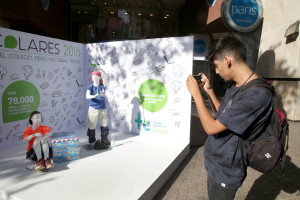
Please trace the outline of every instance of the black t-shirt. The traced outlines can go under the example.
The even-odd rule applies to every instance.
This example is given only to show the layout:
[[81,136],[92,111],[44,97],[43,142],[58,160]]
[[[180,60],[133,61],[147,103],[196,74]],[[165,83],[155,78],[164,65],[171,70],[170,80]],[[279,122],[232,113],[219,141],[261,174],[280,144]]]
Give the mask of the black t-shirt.
[[[240,95],[236,101],[232,105],[232,97],[239,91],[240,87],[236,87],[232,84],[227,90],[216,115],[217,120],[229,130],[227,130],[218,134],[209,136],[205,144],[204,150],[205,160],[205,165],[209,175],[214,181],[227,187],[236,188],[240,188],[247,173],[242,170],[242,159],[238,139],[239,136],[246,138],[251,135],[260,133],[265,125],[265,121],[269,119],[272,108],[272,94],[269,89],[262,87],[253,87],[246,90]],[[243,161],[247,166],[246,155],[246,150],[244,150]]]

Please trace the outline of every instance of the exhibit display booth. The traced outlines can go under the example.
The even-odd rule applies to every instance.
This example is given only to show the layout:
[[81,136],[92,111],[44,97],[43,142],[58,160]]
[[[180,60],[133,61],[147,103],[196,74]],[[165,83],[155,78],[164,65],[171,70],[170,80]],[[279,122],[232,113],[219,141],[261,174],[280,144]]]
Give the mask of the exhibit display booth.
[[[193,57],[193,37],[180,37],[84,44],[77,43],[0,28],[0,90],[2,103],[0,121],[0,190],[4,191],[17,199],[95,199],[151,199],[157,192],[180,163],[189,152],[190,130],[191,98],[185,84],[186,77],[192,73]],[[25,159],[27,144],[23,143],[22,139],[25,128],[29,126],[29,114],[36,109],[42,113],[42,124],[50,127],[53,132],[74,132],[79,138],[80,152],[79,159],[55,164],[54,168],[46,172],[30,170],[35,162]],[[91,83],[91,72],[100,67],[108,76],[108,84],[105,93],[110,133],[109,138],[114,141],[114,147],[106,150],[91,150],[87,140],[85,123],[89,101],[85,97],[87,88]],[[100,128],[96,127],[96,134],[98,140],[100,135]]]

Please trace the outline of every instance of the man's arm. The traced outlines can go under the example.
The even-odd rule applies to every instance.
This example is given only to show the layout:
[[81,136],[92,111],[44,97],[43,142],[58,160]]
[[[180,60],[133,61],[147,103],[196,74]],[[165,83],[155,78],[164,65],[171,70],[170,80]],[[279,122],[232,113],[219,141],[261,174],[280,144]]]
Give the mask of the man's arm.
[[220,103],[215,94],[213,90],[211,88],[211,91],[206,91],[208,97],[210,101],[212,109],[213,109],[214,113],[217,113],[218,109],[219,109]]
[[204,129],[208,135],[212,135],[217,134],[226,130],[228,129],[217,120],[213,119],[211,115],[208,111],[205,105],[200,92],[200,89],[197,82],[193,76],[189,74],[186,84],[189,91],[192,95],[195,101],[195,102],[200,119]]
[[205,92],[206,92],[211,104],[211,106],[213,110],[216,113],[217,112],[220,105],[220,103],[215,94],[212,88],[211,87],[210,83],[208,79],[203,73],[199,73],[199,76],[200,74],[202,78],[201,80],[203,84],[201,84],[201,86]]

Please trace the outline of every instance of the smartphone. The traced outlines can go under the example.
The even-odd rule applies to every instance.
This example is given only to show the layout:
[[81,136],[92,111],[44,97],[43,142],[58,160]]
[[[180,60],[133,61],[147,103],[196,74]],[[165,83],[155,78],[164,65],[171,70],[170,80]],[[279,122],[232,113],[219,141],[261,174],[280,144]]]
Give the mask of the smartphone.
[[201,78],[202,80],[202,76],[200,75],[193,75],[193,76],[196,80],[197,82],[201,84],[202,83]]

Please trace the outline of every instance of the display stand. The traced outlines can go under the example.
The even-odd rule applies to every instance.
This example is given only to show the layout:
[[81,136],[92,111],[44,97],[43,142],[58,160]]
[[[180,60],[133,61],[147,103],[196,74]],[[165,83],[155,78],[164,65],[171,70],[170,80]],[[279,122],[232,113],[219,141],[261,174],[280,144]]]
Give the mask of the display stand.
[[189,144],[175,139],[170,140],[169,136],[162,137],[161,135],[145,135],[142,137],[114,132],[115,140],[115,148],[101,151],[95,150],[90,150],[85,146],[88,145],[86,134],[86,128],[82,127],[74,131],[80,138],[80,159],[61,163],[56,163],[54,168],[47,172],[33,171],[27,170],[33,167],[34,162],[26,159],[24,152],[26,145],[19,146],[2,151],[0,158],[0,188],[14,197],[25,200],[28,199],[33,200],[43,198],[44,200],[61,199],[92,199],[113,200],[152,199],[189,152]]

